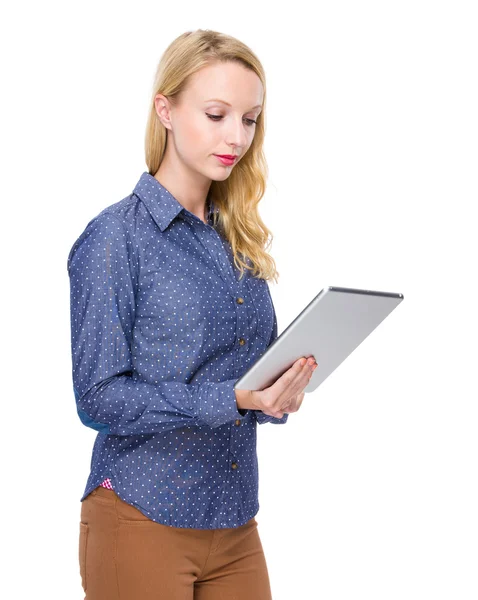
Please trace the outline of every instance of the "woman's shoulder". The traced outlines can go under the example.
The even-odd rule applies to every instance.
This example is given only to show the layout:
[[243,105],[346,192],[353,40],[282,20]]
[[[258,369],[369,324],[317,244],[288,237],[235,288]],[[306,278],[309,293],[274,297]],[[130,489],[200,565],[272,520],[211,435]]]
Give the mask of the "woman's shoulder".
[[132,194],[103,208],[88,220],[72,245],[68,254],[67,263],[67,267],[69,271],[73,257],[81,246],[83,248],[88,247],[91,254],[104,247],[105,243],[109,243],[113,242],[118,246],[129,246],[132,240],[134,233],[137,229],[138,220],[142,218],[141,209],[137,197]]
[[126,197],[104,207],[92,217],[87,222],[77,240],[78,241],[89,235],[94,231],[103,230],[110,228],[119,228],[125,230],[129,235],[136,230],[138,221],[145,216],[142,208],[142,204],[134,194],[131,194]]
[[109,205],[103,208],[98,214],[93,217],[92,221],[101,220],[115,219],[128,229],[134,226],[137,221],[144,216],[143,206],[140,200],[136,195],[132,193],[124,198]]

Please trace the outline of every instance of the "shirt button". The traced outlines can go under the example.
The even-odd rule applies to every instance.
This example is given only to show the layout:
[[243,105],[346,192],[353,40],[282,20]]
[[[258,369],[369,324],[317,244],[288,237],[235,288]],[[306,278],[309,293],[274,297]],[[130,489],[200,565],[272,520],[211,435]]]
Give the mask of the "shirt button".
[[242,297],[238,297],[236,300],[236,301],[238,304],[242,304],[244,303],[244,299]]
[[241,420],[237,419],[236,421],[235,419],[235,425],[238,426],[241,424]]
[[246,342],[247,341],[243,338],[240,338],[239,341],[239,343],[241,346],[245,344]]
[[231,466],[233,470],[234,469],[237,469],[238,466],[236,462],[233,462]]

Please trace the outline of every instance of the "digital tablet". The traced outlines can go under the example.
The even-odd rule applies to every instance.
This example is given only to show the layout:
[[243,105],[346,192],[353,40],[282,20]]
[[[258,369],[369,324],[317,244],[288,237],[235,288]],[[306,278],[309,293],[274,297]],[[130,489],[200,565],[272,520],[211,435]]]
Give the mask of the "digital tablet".
[[299,357],[313,355],[318,365],[304,391],[308,393],[314,391],[369,335],[398,305],[404,298],[404,294],[330,286],[321,291],[274,341],[253,365],[235,382],[234,389],[261,390],[273,384]]

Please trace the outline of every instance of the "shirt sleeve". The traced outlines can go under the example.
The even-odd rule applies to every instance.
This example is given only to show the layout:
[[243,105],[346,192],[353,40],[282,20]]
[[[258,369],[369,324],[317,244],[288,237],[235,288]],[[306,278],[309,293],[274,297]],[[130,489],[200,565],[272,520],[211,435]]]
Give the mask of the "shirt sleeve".
[[67,267],[70,280],[70,305],[72,370],[73,388],[78,415],[83,424],[101,433],[121,436],[162,432],[189,425],[207,424],[211,427],[217,427],[237,419],[243,419],[248,411],[238,410],[234,388],[237,379],[189,384],[176,381],[163,381],[153,384],[139,378],[133,367],[131,348],[135,313],[136,267],[134,249],[124,224],[113,213],[103,212],[90,221],[71,249],[68,256]]
[[[278,418],[267,415],[262,411],[256,410],[251,411],[255,414],[256,419],[259,424],[269,423],[276,424],[284,424],[288,421],[289,414],[285,412],[282,418]],[[278,337],[278,331],[277,316],[268,285],[267,286],[267,290],[269,294],[272,306],[273,314],[273,327],[271,337],[269,341],[268,346],[270,346],[274,340]]]

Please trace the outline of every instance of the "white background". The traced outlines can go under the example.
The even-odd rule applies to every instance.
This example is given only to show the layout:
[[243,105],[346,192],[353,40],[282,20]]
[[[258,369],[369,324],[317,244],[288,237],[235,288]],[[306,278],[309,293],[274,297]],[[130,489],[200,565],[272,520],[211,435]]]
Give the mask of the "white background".
[[170,42],[186,30],[208,27],[237,37],[254,49],[265,67],[268,88],[266,151],[271,177],[260,212],[275,236],[271,250],[280,272],[279,284],[271,287],[281,330],[327,284],[404,293],[404,301],[304,403],[285,426],[259,425],[260,497],[259,530],[268,562],[274,600],[478,599],[477,374],[477,220],[478,58],[476,3],[459,1],[341,1],[313,3],[229,2],[23,2],[1,9],[2,82],[2,230],[3,264],[2,495],[3,588],[10,598],[83,599],[78,566],[79,500],[86,484],[95,432],[83,426],[76,415],[71,375],[67,254],[76,237],[99,210],[129,194],[145,168],[143,143],[153,77],[160,56]]

